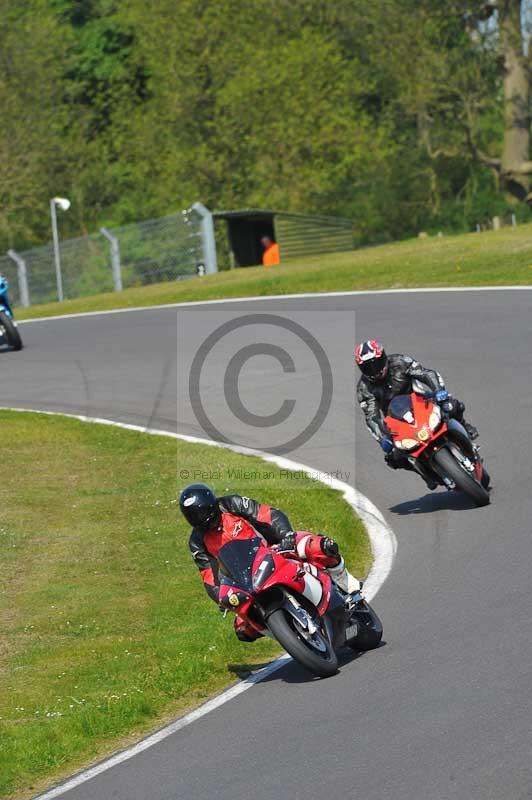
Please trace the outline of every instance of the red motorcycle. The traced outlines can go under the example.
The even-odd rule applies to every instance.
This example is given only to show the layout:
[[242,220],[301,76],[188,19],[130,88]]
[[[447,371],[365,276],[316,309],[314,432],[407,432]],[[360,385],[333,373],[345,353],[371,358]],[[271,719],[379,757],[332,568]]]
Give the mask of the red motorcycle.
[[434,393],[428,393],[421,383],[414,382],[414,391],[409,395],[397,395],[390,403],[385,421],[392,435],[394,446],[408,456],[408,460],[415,470],[425,478],[444,486],[450,490],[456,489],[465,493],[480,507],[490,503],[489,485],[490,478],[480,457],[478,449],[470,439],[462,424],[446,414],[446,402],[441,406],[433,401]]
[[337,649],[347,646],[357,651],[369,650],[378,646],[382,636],[382,624],[376,614],[359,592],[347,595],[334,584],[326,571],[314,564],[301,560],[294,552],[282,552],[275,546],[269,546],[250,524],[243,521],[234,532],[225,535],[218,556],[220,586],[219,602],[222,607],[235,612],[261,634],[270,635],[300,664],[315,675],[327,678],[338,670]]

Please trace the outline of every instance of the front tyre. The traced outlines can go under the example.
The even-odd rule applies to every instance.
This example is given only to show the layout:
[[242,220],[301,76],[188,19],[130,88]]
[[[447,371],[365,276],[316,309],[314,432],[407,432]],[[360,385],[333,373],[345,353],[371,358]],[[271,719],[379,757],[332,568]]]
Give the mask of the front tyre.
[[487,490],[488,490],[490,486],[491,480],[490,476],[486,469],[483,467],[482,475],[481,480],[481,485]]
[[4,312],[0,312],[0,332],[4,337],[8,345],[10,345],[14,350],[18,351],[22,349],[22,341],[18,330],[8,315]]
[[490,495],[486,488],[476,481],[474,477],[467,472],[459,463],[448,449],[444,447],[434,454],[433,459],[439,470],[453,480],[458,490],[466,494],[474,501],[477,506],[484,506],[489,504],[490,500]]
[[311,636],[285,608],[279,608],[271,613],[267,619],[267,625],[274,637],[282,646],[299,664],[312,673],[320,677],[328,677],[336,673],[338,669],[338,660],[322,620],[318,631]]

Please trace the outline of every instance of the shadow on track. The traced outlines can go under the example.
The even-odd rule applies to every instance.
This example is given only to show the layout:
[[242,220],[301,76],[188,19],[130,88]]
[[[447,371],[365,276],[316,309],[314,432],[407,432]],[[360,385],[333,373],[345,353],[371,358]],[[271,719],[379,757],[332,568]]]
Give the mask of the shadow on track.
[[[260,683],[266,683],[281,680],[286,683],[295,684],[304,684],[327,679],[311,675],[309,672],[292,660],[288,661],[286,665],[263,679]],[[240,679],[244,679],[250,675],[252,671],[256,671],[261,668],[267,666],[268,662],[261,664],[228,664],[228,670]],[[363,656],[368,656],[375,651],[359,652],[355,652],[346,647],[338,653],[339,670]],[[386,645],[386,641],[381,641],[376,650],[380,649]]]
[[453,511],[477,510],[476,504],[464,494],[459,492],[442,492],[430,493],[416,499],[405,501],[390,507],[389,510],[397,515],[426,514],[442,510]]
[[240,679],[244,679],[248,677],[253,673],[269,665],[272,661],[264,661],[266,662],[249,664],[245,663],[229,664],[227,666],[228,671],[236,677]]

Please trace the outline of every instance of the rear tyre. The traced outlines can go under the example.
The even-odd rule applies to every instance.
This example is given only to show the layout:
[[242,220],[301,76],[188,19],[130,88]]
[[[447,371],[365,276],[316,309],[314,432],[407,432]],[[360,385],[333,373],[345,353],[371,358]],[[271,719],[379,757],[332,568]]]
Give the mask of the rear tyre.
[[490,495],[486,488],[476,481],[458,462],[449,450],[444,447],[433,456],[434,461],[441,471],[453,480],[458,490],[464,492],[474,501],[477,506],[484,506],[489,504],[490,500]]
[[322,677],[328,677],[336,673],[338,669],[338,660],[331,643],[323,622],[318,633],[323,651],[321,652],[304,636],[302,630],[292,615],[284,609],[280,608],[272,612],[267,619],[267,625],[273,635],[286,651],[302,666],[315,675]]
[[0,330],[3,334],[7,342],[14,350],[18,351],[22,349],[22,341],[18,330],[11,319],[4,312],[0,312]]
[[348,642],[349,647],[356,651],[366,651],[377,648],[381,641],[383,633],[383,627],[380,619],[371,606],[363,599],[357,606],[355,613],[351,616],[358,622],[358,632],[356,637]]

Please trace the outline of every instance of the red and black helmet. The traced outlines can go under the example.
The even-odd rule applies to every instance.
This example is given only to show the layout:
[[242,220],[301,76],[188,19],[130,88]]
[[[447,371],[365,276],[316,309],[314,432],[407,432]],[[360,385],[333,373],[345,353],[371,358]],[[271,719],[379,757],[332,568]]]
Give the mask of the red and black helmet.
[[388,365],[388,360],[383,346],[377,340],[370,340],[360,343],[355,349],[355,360],[361,371],[371,382],[378,382],[383,380],[386,376]]

